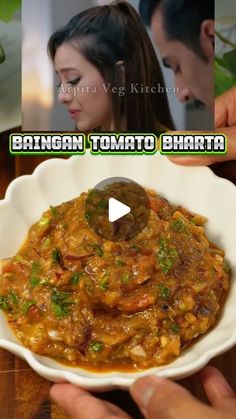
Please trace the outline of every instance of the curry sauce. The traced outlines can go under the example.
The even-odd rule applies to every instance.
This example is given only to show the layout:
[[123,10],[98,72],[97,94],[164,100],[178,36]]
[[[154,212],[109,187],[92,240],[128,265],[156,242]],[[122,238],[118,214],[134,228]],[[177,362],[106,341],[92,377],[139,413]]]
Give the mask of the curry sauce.
[[99,370],[137,370],[167,364],[180,355],[181,351],[198,337],[213,327],[218,317],[229,286],[230,274],[224,260],[224,252],[209,241],[204,232],[205,218],[181,207],[173,205],[153,191],[147,191],[151,210],[148,224],[133,240],[114,242],[103,239],[90,229],[85,210],[88,193],[82,193],[79,197],[55,207],[50,207],[30,229],[26,240],[19,252],[4,265],[0,277],[0,307],[6,313],[9,325],[22,344],[34,352],[73,366]]

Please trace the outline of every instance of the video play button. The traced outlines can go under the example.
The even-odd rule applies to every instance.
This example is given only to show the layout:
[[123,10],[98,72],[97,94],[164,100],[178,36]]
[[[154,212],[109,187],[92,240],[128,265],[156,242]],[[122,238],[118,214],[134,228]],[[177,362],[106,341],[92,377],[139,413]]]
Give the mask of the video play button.
[[121,177],[109,178],[104,180],[98,184],[89,192],[85,205],[85,216],[89,225],[93,230],[97,234],[105,240],[114,241],[125,241],[130,240],[137,236],[148,224],[150,211],[150,204],[149,199],[144,189],[138,184],[130,179]]
[[130,207],[122,203],[116,199],[114,198],[109,198],[109,220],[110,222],[114,222],[118,220],[124,216],[130,213],[131,211]]

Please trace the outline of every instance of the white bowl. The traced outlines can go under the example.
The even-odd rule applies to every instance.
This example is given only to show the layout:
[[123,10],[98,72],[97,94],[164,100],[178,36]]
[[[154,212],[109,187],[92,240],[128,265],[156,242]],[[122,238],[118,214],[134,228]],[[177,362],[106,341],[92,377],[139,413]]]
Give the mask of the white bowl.
[[4,348],[23,358],[40,375],[54,382],[67,381],[91,390],[103,390],[117,387],[122,388],[128,388],[136,378],[146,374],[153,373],[163,377],[170,377],[174,379],[179,379],[192,374],[204,366],[211,358],[228,350],[236,344],[236,191],[236,187],[228,181],[217,177],[207,168],[185,167],[176,166],[159,154],[150,156],[93,156],[88,153],[83,156],[74,156],[67,160],[61,159],[51,159],[39,165],[33,175],[20,177],[12,182],[7,191],[5,199],[0,202],[0,259],[7,258],[14,255],[21,245],[30,226],[40,218],[41,213],[51,205],[56,205],[79,195],[83,191],[87,191],[105,178],[122,176],[130,178],[145,187],[154,189],[173,203],[182,205],[188,209],[203,215],[209,219],[206,230],[209,239],[225,250],[227,258],[232,268],[232,279],[231,288],[221,317],[215,328],[182,353],[175,361],[167,365],[135,373],[116,372],[104,373],[94,373],[78,368],[68,367],[58,363],[47,357],[36,355],[18,343],[7,324],[5,315],[0,310],[0,347]]

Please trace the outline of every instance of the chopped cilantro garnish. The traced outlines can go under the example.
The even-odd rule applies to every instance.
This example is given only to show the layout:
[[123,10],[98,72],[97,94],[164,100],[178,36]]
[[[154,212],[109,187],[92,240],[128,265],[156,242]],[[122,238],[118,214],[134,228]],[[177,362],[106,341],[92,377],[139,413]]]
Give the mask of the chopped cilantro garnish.
[[71,296],[69,292],[60,291],[56,289],[55,288],[52,292],[51,297],[51,306],[54,313],[57,318],[61,318],[67,316],[69,313],[69,306],[73,303],[70,298]]
[[98,256],[102,257],[104,253],[103,248],[98,244],[91,244],[90,246],[96,250]]
[[55,316],[59,319],[64,317],[68,315],[69,311],[68,310],[66,307],[63,307],[55,303],[51,303],[51,307],[53,311]]
[[99,288],[103,291],[105,291],[103,292],[107,291],[108,287],[108,274],[106,271],[102,278],[99,284]]
[[160,286],[159,295],[159,297],[163,299],[167,299],[169,297],[170,293],[170,291],[168,287],[164,286]]
[[19,304],[18,303],[18,297],[14,291],[12,289],[7,296],[0,296],[0,308],[7,311],[10,309],[9,305],[11,302],[15,305]]
[[54,217],[57,215],[57,208],[56,207],[50,206],[50,208],[51,212]]
[[52,254],[52,261],[55,263],[60,263],[61,261],[61,257],[59,249],[53,249]]
[[180,218],[177,219],[172,221],[170,224],[171,229],[172,229],[177,232],[183,232],[185,230],[186,226],[184,220]]
[[174,333],[178,333],[180,330],[180,329],[179,325],[174,323],[174,324],[171,325],[171,329]]
[[0,296],[0,308],[2,308],[2,309],[7,311],[9,308],[8,302],[8,298],[5,296]]
[[126,273],[124,274],[123,274],[121,279],[124,284],[128,284],[129,283],[131,279],[131,275],[127,273]]
[[105,200],[101,200],[98,204],[98,209],[101,210],[107,209],[108,205],[108,202]]
[[40,284],[40,278],[32,276],[30,278],[30,285],[33,287],[35,287]]
[[75,273],[71,276],[70,283],[73,285],[78,285],[78,284],[80,280],[82,275],[83,277],[84,273],[85,272],[77,272],[79,273]]
[[12,301],[14,305],[17,305],[18,303],[18,297],[16,293],[12,290],[9,294],[9,296],[8,294],[10,300]]
[[157,255],[158,260],[161,268],[164,273],[167,274],[173,266],[177,257],[178,257],[178,253],[176,248],[170,247],[170,243],[169,240],[165,239],[161,239],[159,243],[160,247],[158,252]]
[[95,341],[91,343],[90,348],[93,352],[99,352],[103,350],[104,346],[104,344],[100,341]]

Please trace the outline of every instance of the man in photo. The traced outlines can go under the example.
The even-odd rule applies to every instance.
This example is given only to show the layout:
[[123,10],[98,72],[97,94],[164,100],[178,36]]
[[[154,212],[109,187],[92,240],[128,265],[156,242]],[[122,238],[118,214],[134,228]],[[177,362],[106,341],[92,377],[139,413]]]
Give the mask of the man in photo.
[[226,156],[211,156],[185,157],[177,156],[171,158],[172,161],[182,164],[200,165],[204,164],[208,165],[216,162],[236,159],[236,150],[234,146],[234,140],[236,132],[236,88],[230,90],[215,100],[214,95],[214,62],[215,52],[214,48],[215,34],[214,12],[215,8],[214,0],[140,0],[139,7],[140,13],[146,25],[151,27],[152,34],[155,42],[160,52],[164,65],[172,70],[175,76],[175,84],[178,89],[178,99],[184,103],[192,99],[197,100],[213,112],[215,108],[215,127],[217,132],[224,133],[228,138],[228,152]]

